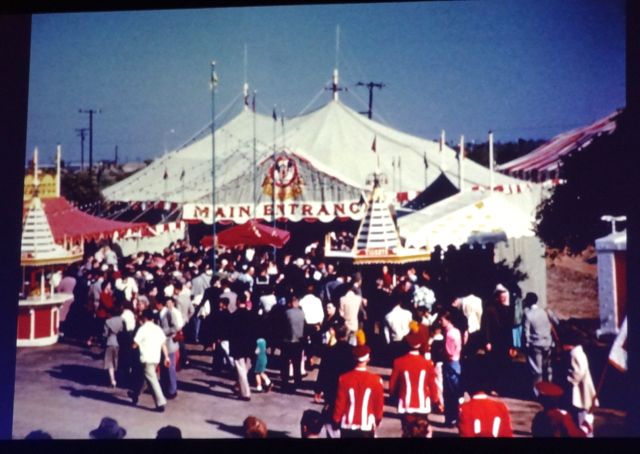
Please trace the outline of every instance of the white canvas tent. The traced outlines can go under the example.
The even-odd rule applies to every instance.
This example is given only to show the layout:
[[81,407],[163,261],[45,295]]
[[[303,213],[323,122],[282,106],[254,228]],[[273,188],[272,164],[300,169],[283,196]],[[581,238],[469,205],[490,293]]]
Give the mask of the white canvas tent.
[[506,238],[534,237],[535,209],[540,196],[540,189],[532,185],[529,190],[518,194],[506,194],[501,192],[473,191],[459,193],[409,215],[399,218],[398,223],[401,236],[405,238],[405,247],[426,247],[430,252],[438,244],[444,249],[449,245],[457,247],[468,242],[470,238],[482,234],[503,233]]
[[535,235],[534,228],[536,208],[543,194],[544,188],[540,185],[524,185],[523,190],[519,193],[479,191],[462,192],[427,207],[417,212],[399,218],[398,222],[401,236],[406,238],[405,247],[424,247],[431,253],[438,244],[445,251],[450,244],[457,248],[466,243],[494,243],[494,260],[498,262],[504,260],[511,267],[520,259],[519,269],[528,276],[518,284],[523,293],[535,291],[543,308],[547,306],[547,289],[545,253],[544,245]]
[[[397,191],[419,191],[425,187],[425,151],[428,164],[427,179],[432,182],[440,172],[441,164],[446,175],[458,186],[458,164],[456,152],[445,145],[441,153],[439,143],[402,132],[368,119],[336,99],[310,113],[285,120],[285,135],[279,119],[276,125],[276,136],[274,141],[274,120],[270,115],[255,114],[257,160],[263,161],[273,154],[274,142],[279,150],[285,148],[313,162],[314,166],[359,190],[364,188],[366,177],[374,168],[379,156],[381,171],[391,179],[397,175]],[[208,203],[211,197],[211,134],[206,134],[186,146],[157,159],[146,168],[104,190],[105,199],[113,201],[140,202]],[[243,181],[242,189],[253,188],[253,173],[254,113],[246,108],[216,131],[216,193],[220,192],[232,182]],[[488,169],[466,158],[464,172],[466,186],[488,186],[490,181]],[[520,180],[495,173],[495,185],[517,185]],[[236,194],[236,203],[253,203],[253,193],[251,189],[251,196]],[[400,169],[392,167],[399,156],[402,160]],[[257,175],[257,185],[261,184],[263,175]],[[376,154],[371,150],[376,137]]]

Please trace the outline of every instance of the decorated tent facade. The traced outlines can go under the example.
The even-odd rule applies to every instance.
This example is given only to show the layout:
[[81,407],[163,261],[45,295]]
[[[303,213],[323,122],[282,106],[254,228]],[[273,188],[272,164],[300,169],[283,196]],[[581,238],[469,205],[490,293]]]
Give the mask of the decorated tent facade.
[[372,188],[366,200],[367,204],[367,209],[358,229],[352,249],[348,251],[335,251],[331,249],[330,232],[325,237],[324,256],[329,257],[351,259],[355,265],[390,264],[398,264],[430,260],[430,256],[426,250],[414,248],[405,248],[401,241],[396,224],[391,213],[389,201],[385,197],[383,186],[386,182],[386,177],[377,169],[369,179]]
[[[253,189],[251,169],[220,186],[216,194],[216,222],[242,222],[252,219],[277,220],[319,220],[323,222],[330,222],[336,219],[361,220],[364,214],[361,204],[362,188],[357,186],[355,182],[349,182],[322,170],[323,166],[308,156],[285,149],[275,154],[271,153],[263,157],[256,166],[257,180],[255,208],[253,201]],[[200,221],[210,224],[214,221],[212,208],[208,194],[197,203],[188,203],[183,206],[183,219]]]
[[147,228],[147,223],[133,223],[116,221],[93,216],[78,209],[63,197],[56,197],[43,200],[42,205],[52,232],[54,240],[58,242],[69,241],[94,240],[111,237],[117,233],[120,237],[124,236],[128,233],[135,233],[142,232]]

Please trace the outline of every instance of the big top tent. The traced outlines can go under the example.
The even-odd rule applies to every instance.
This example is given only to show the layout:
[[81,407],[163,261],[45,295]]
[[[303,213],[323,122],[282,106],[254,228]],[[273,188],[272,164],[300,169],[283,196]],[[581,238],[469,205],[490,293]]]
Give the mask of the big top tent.
[[[312,112],[275,123],[271,116],[253,112],[246,107],[228,122],[215,131],[216,163],[216,193],[222,194],[234,185],[238,186],[232,203],[247,204],[253,203],[253,191],[246,191],[253,186],[254,119],[255,123],[255,147],[258,161],[263,161],[273,154],[274,143],[279,151],[286,149],[304,157],[318,169],[351,186],[354,191],[363,189],[367,175],[371,173],[379,156],[381,172],[398,178],[397,191],[422,191],[427,181],[433,181],[443,171],[455,185],[459,185],[457,152],[445,145],[440,149],[439,143],[402,132],[369,119],[344,104],[336,98]],[[211,200],[212,175],[211,162],[212,149],[211,134],[205,132],[187,145],[157,159],[144,169],[104,190],[105,199],[112,201],[136,202],[206,203]],[[490,182],[489,170],[473,161],[464,159],[464,174],[465,186],[488,186]],[[495,185],[513,185],[521,181],[495,172]],[[307,187],[323,184],[326,180],[306,181]],[[376,142],[376,154],[371,150],[374,138]],[[258,186],[262,183],[263,175],[258,175]],[[241,219],[231,216],[236,223]],[[313,191],[326,191],[325,187]]]

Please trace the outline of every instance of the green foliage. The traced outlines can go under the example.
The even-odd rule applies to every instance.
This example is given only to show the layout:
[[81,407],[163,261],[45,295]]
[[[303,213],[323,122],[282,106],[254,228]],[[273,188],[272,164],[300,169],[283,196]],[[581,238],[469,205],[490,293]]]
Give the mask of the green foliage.
[[624,112],[618,116],[617,130],[612,134],[598,137],[585,148],[564,157],[561,162],[560,177],[567,182],[555,187],[552,196],[538,206],[536,232],[548,247],[566,249],[571,254],[576,254],[593,244],[596,238],[604,236],[611,231],[609,224],[600,220],[602,215],[629,215],[634,192],[630,184],[632,167],[629,163],[634,149],[632,145],[633,127],[629,116]]
[[[497,164],[505,163],[522,156],[534,150],[547,141],[541,139],[531,140],[533,139],[526,140],[521,138],[516,142],[494,142],[494,159]],[[465,144],[465,153],[468,158],[486,167],[489,167],[489,146],[487,142],[477,144],[471,143]]]
[[61,193],[65,198],[78,204],[86,204],[104,200],[97,183],[95,176],[91,177],[87,171],[79,171],[75,172],[64,172],[61,176]]

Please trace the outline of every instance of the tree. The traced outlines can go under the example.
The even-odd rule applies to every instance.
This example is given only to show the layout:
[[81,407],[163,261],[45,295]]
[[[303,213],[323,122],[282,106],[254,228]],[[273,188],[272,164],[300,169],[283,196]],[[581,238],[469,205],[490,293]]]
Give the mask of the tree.
[[[520,138],[515,142],[500,142],[498,141],[494,142],[494,159],[497,164],[502,164],[525,155],[546,142],[545,140],[539,139],[524,139]],[[489,146],[487,141],[482,143],[469,143],[465,144],[465,152],[468,158],[486,167],[489,167]],[[458,150],[458,146],[453,146],[454,149]]]
[[560,169],[560,178],[566,182],[555,187],[551,196],[539,205],[536,217],[536,233],[549,247],[567,250],[571,254],[581,253],[587,246],[594,244],[595,239],[603,236],[610,232],[610,226],[599,219],[604,215],[629,215],[634,192],[630,184],[633,167],[631,163],[631,154],[635,151],[632,145],[633,135],[633,127],[630,115],[623,111],[617,118],[617,128],[612,134],[596,137],[591,144],[562,158]]
[[76,172],[64,172],[61,176],[61,193],[65,198],[78,204],[85,204],[104,201],[95,177],[90,176],[87,171],[78,171]]

